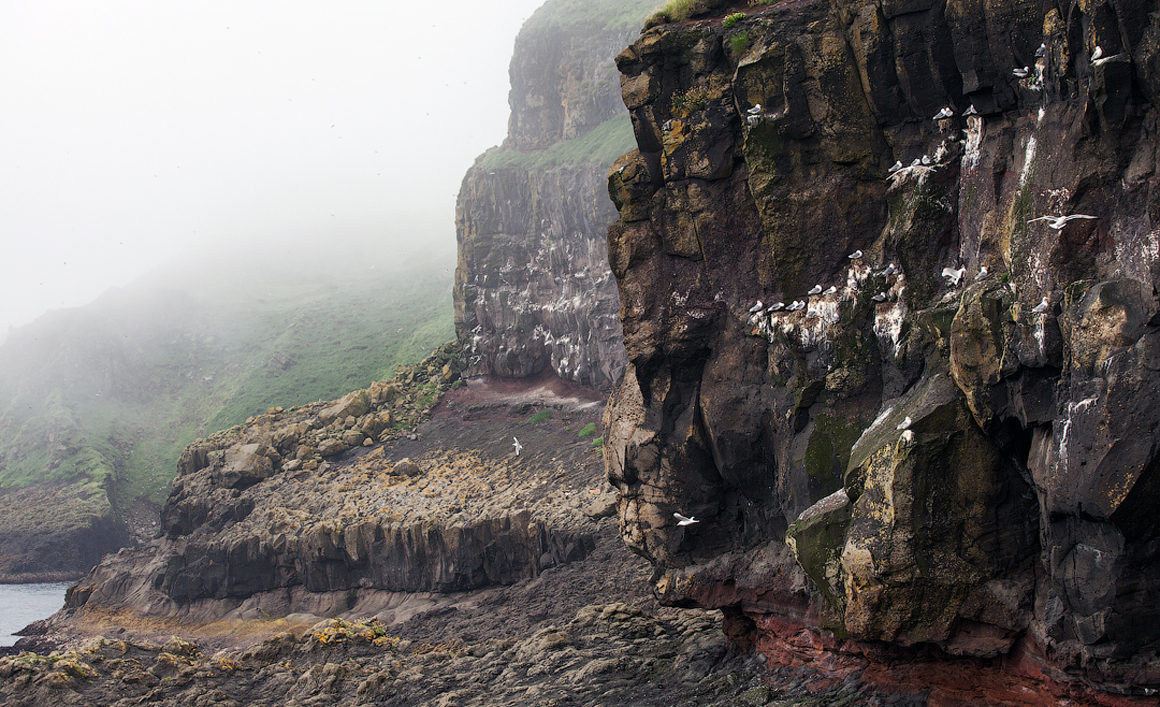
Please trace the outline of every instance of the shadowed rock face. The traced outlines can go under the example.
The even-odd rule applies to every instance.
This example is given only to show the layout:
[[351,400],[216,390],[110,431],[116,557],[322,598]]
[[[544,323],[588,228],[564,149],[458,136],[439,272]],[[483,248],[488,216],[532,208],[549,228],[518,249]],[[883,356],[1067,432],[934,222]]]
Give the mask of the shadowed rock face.
[[[454,292],[457,337],[469,356],[469,373],[524,378],[551,371],[562,378],[608,391],[624,367],[617,287],[609,271],[605,231],[617,214],[607,195],[605,174],[615,152],[606,158],[594,150],[609,142],[578,147],[576,142],[594,133],[603,136],[624,113],[617,86],[617,72],[611,58],[636,33],[637,21],[608,26],[592,16],[568,17],[564,2],[549,3],[539,10],[518,37],[511,67],[512,84],[509,135],[503,146],[483,155],[465,176],[459,194],[456,219],[459,255]],[[650,3],[636,0],[625,6],[639,5],[642,18]],[[619,131],[623,144],[629,144],[626,130]],[[571,151],[567,156],[557,154],[563,147]]]
[[[718,11],[648,30],[616,59],[639,147],[613,165],[608,188],[621,216],[609,231],[610,262],[619,287],[628,366],[606,410],[608,476],[619,489],[622,537],[663,572],[658,588],[667,602],[725,608],[747,630],[791,618],[865,641],[937,645],[949,653],[988,657],[1028,645],[1046,668],[1117,691],[1159,686],[1160,508],[1160,322],[1156,286],[1160,265],[1160,178],[1155,172],[1160,20],[1150,3],[802,1],[758,10],[726,28]],[[1034,219],[1080,214],[1098,217],[1057,223]],[[678,527],[673,512],[697,516],[700,524]],[[954,116],[931,119],[948,105]],[[1098,46],[1107,62],[1089,60]]]

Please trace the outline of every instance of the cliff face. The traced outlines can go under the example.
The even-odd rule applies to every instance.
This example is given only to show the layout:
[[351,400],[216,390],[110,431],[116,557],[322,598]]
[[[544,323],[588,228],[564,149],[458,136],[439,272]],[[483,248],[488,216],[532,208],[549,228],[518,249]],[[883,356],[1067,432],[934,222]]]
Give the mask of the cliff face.
[[[616,58],[639,149],[617,161],[608,180],[620,217],[608,234],[612,269],[619,286],[628,367],[606,410],[608,475],[619,490],[622,537],[664,572],[657,589],[671,603],[726,608],[733,636],[767,650],[805,624],[857,640],[936,645],[953,655],[1027,657],[1042,670],[1124,691],[1160,687],[1160,551],[1159,366],[1160,180],[1155,170],[1160,68],[1160,16],[1151,2],[800,1],[784,2],[723,23],[721,8],[649,30]],[[677,526],[673,512],[696,516],[698,524]]]
[[623,3],[597,2],[578,9],[571,0],[551,0],[535,13],[518,36],[511,66],[512,90],[509,135],[503,146],[483,155],[465,176],[458,199],[456,219],[459,255],[454,294],[457,335],[469,356],[469,374],[494,374],[507,377],[531,377],[549,370],[559,377],[607,390],[623,370],[624,360],[616,286],[608,269],[605,231],[616,215],[604,184],[608,164],[631,145],[631,133],[618,92],[616,69],[610,58],[633,37],[652,1]]

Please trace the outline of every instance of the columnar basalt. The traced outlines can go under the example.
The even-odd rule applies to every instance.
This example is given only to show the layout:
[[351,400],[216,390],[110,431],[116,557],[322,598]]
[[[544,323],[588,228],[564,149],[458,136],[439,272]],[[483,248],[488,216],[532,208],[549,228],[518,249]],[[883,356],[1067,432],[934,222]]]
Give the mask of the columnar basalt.
[[[1052,674],[1122,692],[1160,688],[1158,609],[1160,605],[1160,420],[1157,370],[1160,180],[1155,170],[1160,16],[1153,3],[799,1],[780,3],[723,23],[727,3],[704,0],[691,21],[653,26],[616,59],[638,146],[611,169],[608,189],[621,215],[608,234],[628,357],[627,369],[606,410],[608,476],[619,489],[622,538],[663,572],[658,587],[668,602],[726,608],[736,635],[790,619],[862,640],[936,645],[951,654],[987,657],[1025,648]],[[678,527],[673,512],[696,516],[701,523]]]

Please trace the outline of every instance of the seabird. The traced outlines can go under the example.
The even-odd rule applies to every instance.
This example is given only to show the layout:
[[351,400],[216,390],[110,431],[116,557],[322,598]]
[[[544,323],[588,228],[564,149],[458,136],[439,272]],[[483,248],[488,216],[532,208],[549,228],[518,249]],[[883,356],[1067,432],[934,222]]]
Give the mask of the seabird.
[[687,517],[683,515],[678,512],[674,512],[673,515],[678,521],[677,526],[686,526],[701,522],[698,520],[694,517]]
[[1049,300],[1048,296],[1044,296],[1039,304],[1032,308],[1032,313],[1038,314],[1046,312],[1049,307]]
[[897,269],[893,263],[891,263],[883,270],[882,274],[888,276],[896,273]]
[[909,428],[912,422],[911,418],[908,416],[906,416],[903,421],[896,426],[896,430],[905,430]]
[[668,119],[663,123],[662,128],[663,131],[668,131],[671,129],[672,123],[672,119]]
[[956,270],[949,267],[944,267],[941,275],[945,278],[949,278],[953,286],[957,286],[965,273],[966,268],[962,267]]
[[747,113],[751,115],[757,115],[761,113],[763,109],[759,103],[748,109]]
[[764,306],[761,300],[758,300],[755,305],[748,310],[750,314],[759,312]]
[[787,309],[787,311],[798,311],[805,308],[805,301],[794,301]]
[[1027,78],[1030,74],[1030,68],[1026,66],[1022,68],[1017,68],[1012,71],[1014,75],[1019,78]]
[[518,457],[523,447],[518,440],[518,439],[513,436],[513,444],[515,451],[515,455]]
[[1126,56],[1126,53],[1121,53],[1094,60],[1091,62],[1093,66],[1101,66],[1110,62],[1119,62],[1125,60]]
[[928,155],[924,155],[921,159],[921,164],[924,165],[930,165],[931,163],[931,159]]
[[948,106],[941,110],[931,119],[936,120],[953,117],[955,112]]
[[859,259],[863,256],[863,252],[859,249],[848,255],[848,259],[855,260]]
[[823,289],[821,285],[817,284],[806,293],[809,295],[816,295],[821,293]]
[[1101,46],[1097,46],[1090,56],[1090,61],[1094,62],[1099,59],[1103,56],[1103,51]]
[[982,266],[979,271],[974,278],[975,282],[988,276],[988,269],[984,266]]
[[922,164],[922,162],[921,158],[915,158],[915,159],[909,166],[913,167],[918,166]]
[[1069,221],[1079,219],[1086,219],[1091,220],[1098,219],[1098,217],[1089,215],[1079,214],[1074,214],[1065,216],[1042,216],[1028,221],[1029,224],[1038,221],[1046,221],[1048,226],[1055,230],[1061,230]]
[[973,115],[977,115],[977,111],[972,103],[964,112],[963,115],[964,117]]
[[770,307],[770,311],[778,311],[782,310],[785,306],[783,302],[778,302]]
[[885,292],[881,292],[872,296],[871,299],[876,302],[881,302],[886,301],[888,297]]
[[892,173],[896,172],[900,170],[904,167],[899,159],[889,170],[889,173],[894,174]]
[[836,293],[837,289],[836,286],[831,286],[825,290],[820,294],[824,295],[828,295]]
[[1047,48],[1045,43],[1041,43],[1038,49],[1036,50],[1035,55],[1037,58],[1046,56],[1047,52]]

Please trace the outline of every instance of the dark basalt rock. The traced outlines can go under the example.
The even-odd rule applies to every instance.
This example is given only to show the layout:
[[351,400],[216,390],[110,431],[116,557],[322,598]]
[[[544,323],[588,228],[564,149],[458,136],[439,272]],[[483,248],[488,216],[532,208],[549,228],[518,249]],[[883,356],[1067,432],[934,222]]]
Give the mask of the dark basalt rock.
[[[1159,356],[1160,176],[1156,173],[1160,18],[1151,3],[802,1],[752,11],[726,28],[708,2],[691,21],[650,28],[616,59],[639,147],[614,165],[608,187],[622,218],[609,229],[610,262],[619,287],[628,366],[606,409],[608,476],[620,492],[621,534],[630,547],[656,564],[665,602],[727,609],[742,644],[771,646],[745,632],[794,623],[859,640],[935,646],[951,654],[990,657],[1025,649],[1050,674],[1126,693],[1159,688],[1160,458]],[[1054,228],[1039,216],[1092,215]],[[697,516],[700,524],[677,527],[673,512]],[[807,301],[798,312],[769,306]],[[1109,61],[1089,60],[1097,45]],[[931,120],[946,105],[955,116]],[[833,294],[806,294],[817,284]]]

